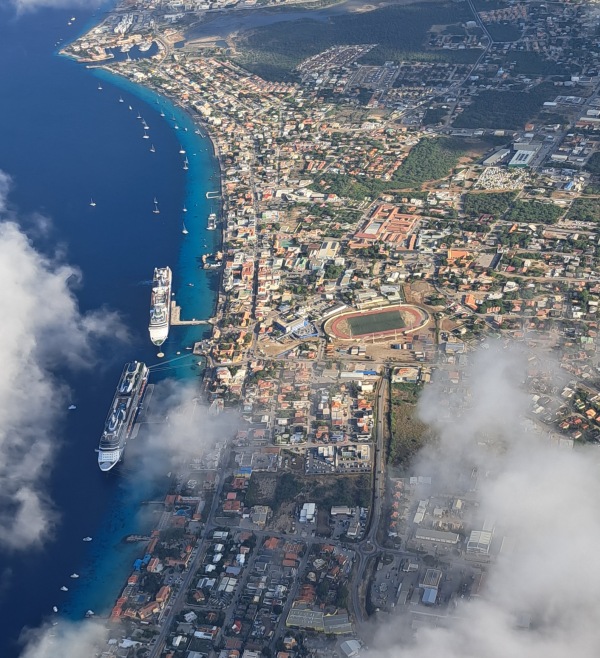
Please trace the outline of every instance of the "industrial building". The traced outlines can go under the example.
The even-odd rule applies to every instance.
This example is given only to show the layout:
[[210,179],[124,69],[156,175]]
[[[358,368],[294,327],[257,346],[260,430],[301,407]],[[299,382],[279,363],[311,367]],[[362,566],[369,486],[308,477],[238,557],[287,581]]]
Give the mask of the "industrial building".
[[531,162],[540,149],[542,144],[532,142],[522,144],[518,143],[514,145],[516,152],[508,163],[508,168],[524,168],[530,166]]
[[457,533],[432,530],[418,529],[415,535],[415,539],[418,541],[426,541],[438,543],[456,545],[459,541],[459,536]]
[[299,519],[300,523],[315,523],[316,515],[316,503],[305,503],[300,511]]

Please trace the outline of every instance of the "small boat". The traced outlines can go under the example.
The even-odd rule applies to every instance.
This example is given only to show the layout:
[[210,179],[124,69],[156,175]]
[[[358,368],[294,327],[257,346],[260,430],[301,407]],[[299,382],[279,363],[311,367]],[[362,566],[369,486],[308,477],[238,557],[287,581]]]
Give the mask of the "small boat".
[[143,126],[144,130],[149,130],[149,126],[144,120],[143,122]]
[[131,105],[129,105],[128,108],[131,112],[132,110],[133,109]]
[[185,154],[186,153],[185,148],[184,150],[182,146],[181,146],[179,150],[180,155],[181,154]]
[[186,156],[183,167],[184,170],[188,170],[188,160]]
[[159,208],[158,207],[158,203],[156,198],[154,198],[154,207],[155,205],[153,212],[155,214],[159,214],[160,212]]
[[137,119],[141,120],[143,119],[139,111],[138,110]]
[[186,227],[184,223],[183,226],[182,233],[185,235],[187,235],[189,232]]
[[89,205],[92,207],[95,207],[97,205],[95,201],[92,198]]
[[188,128],[186,127],[184,127],[184,131],[187,132],[188,130]]
[[73,579],[75,579],[79,578],[79,574],[75,573],[74,573],[69,576]]
[[104,88],[99,84],[97,88],[99,89],[97,90],[101,90]]
[[92,541],[92,537],[86,536],[88,537],[84,537],[83,540],[85,542],[90,542]]
[[161,111],[160,114],[161,117],[165,117],[165,113]]
[[152,144],[150,148],[150,151],[154,153],[156,150],[153,144]]
[[92,617],[96,614],[91,610],[89,610],[85,613],[85,617],[88,618]]
[[143,134],[143,139],[149,139],[149,135],[146,133]]
[[68,410],[73,411],[71,410],[75,410],[77,409],[76,405],[72,404],[70,406],[69,404]]
[[60,589],[60,590],[65,592],[69,590],[68,589],[67,587],[63,585]]
[[185,205],[184,205],[182,210],[184,213],[187,212],[187,209]]
[[124,103],[124,99],[121,97],[119,97],[119,103]]
[[179,127],[176,123],[174,126],[174,129],[178,130],[179,128]]
[[52,609],[54,613],[57,613],[58,612],[58,608],[55,606],[54,605]]
[[188,283],[187,285],[190,287],[194,287],[194,283]]

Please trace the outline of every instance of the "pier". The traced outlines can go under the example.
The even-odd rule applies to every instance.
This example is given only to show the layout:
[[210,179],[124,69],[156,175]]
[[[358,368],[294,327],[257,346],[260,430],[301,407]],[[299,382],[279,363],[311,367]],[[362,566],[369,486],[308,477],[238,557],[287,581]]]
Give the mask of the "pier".
[[181,307],[177,305],[175,300],[171,300],[171,305],[170,324],[173,326],[191,326],[206,325],[210,325],[210,322],[207,320],[199,320],[195,319],[189,320],[181,320]]

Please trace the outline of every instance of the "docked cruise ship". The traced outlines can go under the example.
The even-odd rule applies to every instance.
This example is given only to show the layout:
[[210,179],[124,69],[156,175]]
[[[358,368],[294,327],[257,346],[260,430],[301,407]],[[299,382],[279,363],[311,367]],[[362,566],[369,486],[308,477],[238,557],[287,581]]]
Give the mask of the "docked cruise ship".
[[134,361],[125,365],[117,387],[105,424],[98,448],[98,466],[103,471],[110,471],[122,458],[126,441],[131,433],[144,393],[148,379],[149,371],[148,367],[142,362]]
[[150,318],[149,328],[150,338],[153,344],[160,347],[168,337],[169,329],[171,287],[172,279],[172,273],[169,267],[155,268],[152,288]]

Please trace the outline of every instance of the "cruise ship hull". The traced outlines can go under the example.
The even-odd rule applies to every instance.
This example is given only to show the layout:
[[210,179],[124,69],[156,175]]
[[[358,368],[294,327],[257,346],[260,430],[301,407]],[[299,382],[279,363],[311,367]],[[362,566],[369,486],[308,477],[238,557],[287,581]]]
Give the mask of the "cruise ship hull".
[[149,327],[150,338],[151,342],[156,346],[161,346],[166,340],[168,336],[169,330],[168,326],[164,327]]
[[101,471],[106,472],[110,471],[122,460],[126,442],[132,431],[144,394],[149,374],[147,366],[143,363],[135,361],[126,364],[118,384],[104,427],[98,448],[98,465]]
[[156,346],[160,346],[166,341],[169,331],[170,316],[171,306],[170,302],[171,294],[172,274],[169,267],[155,268],[152,287],[149,332],[151,342]]

